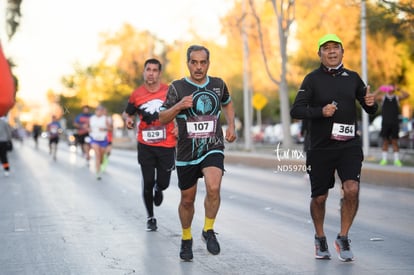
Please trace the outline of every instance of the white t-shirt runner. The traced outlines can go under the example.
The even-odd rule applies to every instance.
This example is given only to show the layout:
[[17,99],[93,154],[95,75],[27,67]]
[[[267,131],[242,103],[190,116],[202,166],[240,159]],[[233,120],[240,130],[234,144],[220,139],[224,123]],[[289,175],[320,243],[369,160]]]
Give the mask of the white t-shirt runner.
[[99,116],[94,115],[92,116],[91,116],[89,121],[90,129],[90,134],[89,134],[92,139],[98,141],[104,141],[107,137],[108,132],[107,125],[107,118],[105,115]]

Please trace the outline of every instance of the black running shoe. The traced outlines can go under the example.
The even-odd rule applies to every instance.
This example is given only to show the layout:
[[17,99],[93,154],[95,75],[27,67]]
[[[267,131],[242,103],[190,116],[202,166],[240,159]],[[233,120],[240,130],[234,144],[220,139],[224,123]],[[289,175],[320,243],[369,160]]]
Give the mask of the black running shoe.
[[193,257],[192,245],[193,241],[192,239],[188,240],[181,240],[181,242],[180,257],[183,261],[192,261]]
[[155,218],[149,218],[147,221],[147,229],[145,230],[150,231],[156,231],[157,229],[157,222]]
[[163,200],[163,194],[162,190],[158,190],[157,186],[155,186],[154,197],[153,199],[155,207],[156,206],[160,206]]
[[202,238],[205,243],[206,243],[207,249],[211,254],[216,255],[220,253],[220,246],[217,240],[216,235],[217,233],[213,232],[215,231],[211,229],[210,230],[204,231],[202,231]]

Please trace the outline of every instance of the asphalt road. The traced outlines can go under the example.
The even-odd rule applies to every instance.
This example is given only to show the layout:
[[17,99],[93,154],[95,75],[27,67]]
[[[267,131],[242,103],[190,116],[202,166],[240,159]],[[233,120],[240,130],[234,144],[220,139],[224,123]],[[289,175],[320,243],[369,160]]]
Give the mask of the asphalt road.
[[200,237],[203,223],[203,199],[205,188],[200,180],[193,226],[194,248],[194,262],[180,262],[178,257],[181,231],[177,211],[179,192],[175,173],[162,205],[155,210],[159,228],[157,232],[145,232],[146,215],[141,197],[140,173],[136,158],[136,152],[128,150],[113,150],[108,168],[100,182],[95,179],[93,165],[88,168],[78,152],[70,152],[66,144],[61,143],[55,163],[48,153],[44,139],[37,151],[29,140],[22,146],[15,144],[15,150],[9,155],[13,171],[8,179],[0,175],[0,275],[29,274],[205,274],[380,274],[414,274],[414,257],[412,251],[414,244],[414,189],[362,183],[360,208],[350,233],[351,243],[356,259],[353,263],[343,263],[337,259],[332,243],[339,229],[339,185],[330,192],[326,220],[326,231],[332,256],[332,260],[314,260],[313,228],[309,215],[309,187],[304,173],[278,172],[269,168],[260,168],[234,163],[227,163],[222,186],[222,203],[215,227],[222,250],[219,256],[209,255]]

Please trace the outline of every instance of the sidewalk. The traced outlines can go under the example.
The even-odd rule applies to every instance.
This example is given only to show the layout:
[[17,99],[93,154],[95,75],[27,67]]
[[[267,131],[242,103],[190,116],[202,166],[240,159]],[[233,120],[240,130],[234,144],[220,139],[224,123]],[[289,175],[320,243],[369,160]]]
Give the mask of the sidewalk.
[[[225,159],[226,163],[239,164],[263,168],[295,173],[304,173],[305,157],[301,150],[301,145],[289,151],[280,148],[277,154],[277,145],[256,145],[255,152],[244,152],[241,144],[227,144]],[[414,166],[410,166],[396,167],[392,165],[382,166],[378,164],[380,160],[381,152],[379,148],[370,148],[369,154],[365,156],[365,160],[362,169],[362,182],[365,183],[399,187],[414,188]],[[114,141],[114,147],[124,149],[136,150],[136,142],[128,139]],[[402,161],[408,165],[414,164],[414,152],[402,150],[400,151]]]
[[[362,182],[364,183],[400,187],[414,188],[414,167],[397,167],[389,165],[385,167],[375,163],[371,163],[364,161],[362,169]],[[285,171],[293,173],[304,173],[305,159],[283,159],[279,160],[275,155],[260,153],[250,153],[228,150],[226,153],[225,162],[234,164],[236,163],[251,166],[259,167],[267,169],[272,169],[281,171]]]

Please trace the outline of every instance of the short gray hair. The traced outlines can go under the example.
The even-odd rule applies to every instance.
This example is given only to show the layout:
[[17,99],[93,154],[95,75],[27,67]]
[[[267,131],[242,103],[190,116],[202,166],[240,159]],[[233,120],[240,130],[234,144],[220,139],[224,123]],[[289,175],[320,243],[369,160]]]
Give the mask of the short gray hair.
[[187,62],[191,61],[190,60],[190,56],[193,51],[205,51],[207,55],[207,60],[209,61],[210,54],[209,50],[205,47],[200,45],[191,45],[187,50]]

